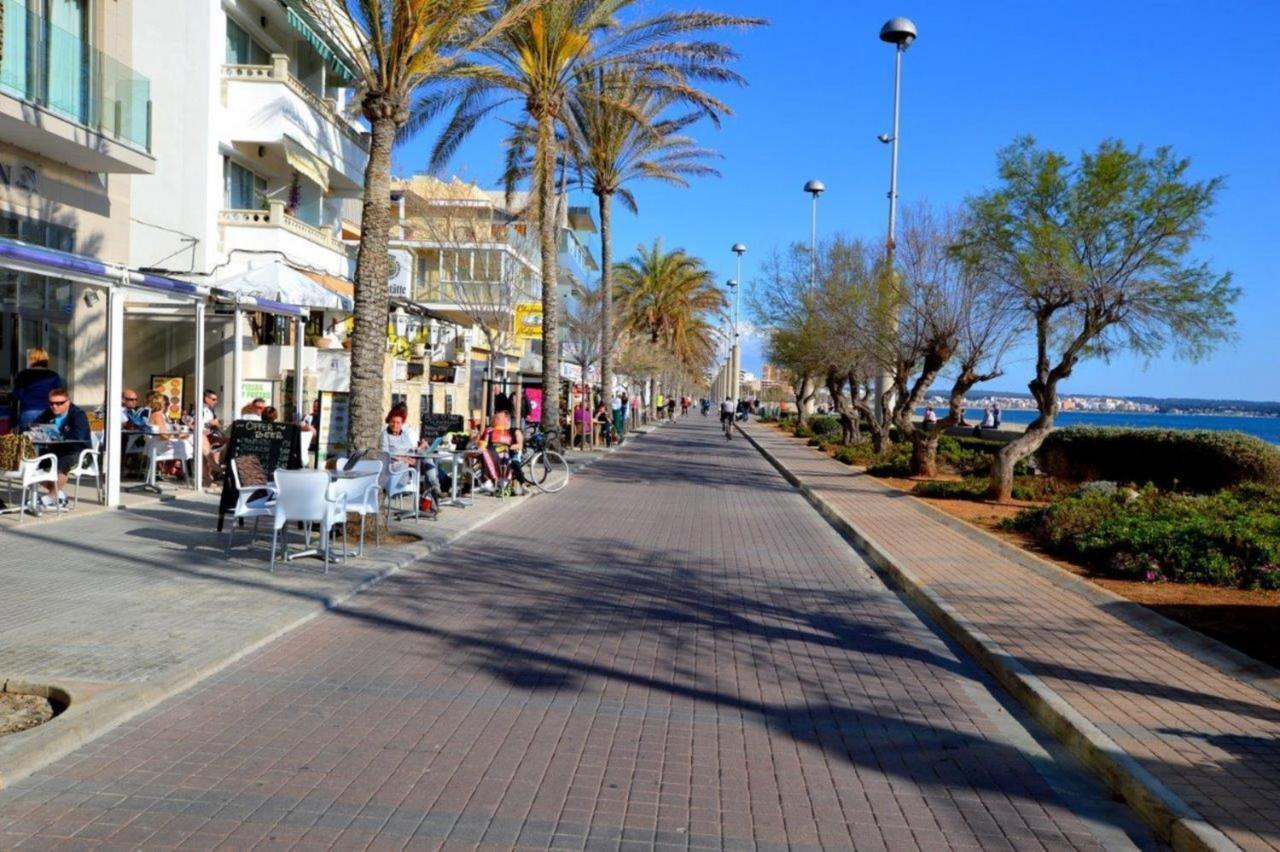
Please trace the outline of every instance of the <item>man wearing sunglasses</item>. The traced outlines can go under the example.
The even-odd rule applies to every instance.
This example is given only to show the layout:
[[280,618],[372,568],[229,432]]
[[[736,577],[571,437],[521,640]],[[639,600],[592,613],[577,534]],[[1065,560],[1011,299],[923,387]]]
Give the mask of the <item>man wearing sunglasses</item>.
[[42,447],[42,451],[54,454],[57,459],[57,484],[47,484],[49,494],[41,499],[46,507],[66,508],[66,498],[63,490],[67,479],[67,474],[76,464],[82,451],[91,445],[90,426],[85,412],[71,402],[67,388],[58,386],[48,393],[48,407],[37,419],[36,423],[52,425],[61,439]]

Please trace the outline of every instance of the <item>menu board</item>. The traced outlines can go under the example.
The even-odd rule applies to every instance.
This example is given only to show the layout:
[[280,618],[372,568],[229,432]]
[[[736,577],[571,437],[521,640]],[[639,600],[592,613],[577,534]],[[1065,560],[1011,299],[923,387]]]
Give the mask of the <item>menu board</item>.
[[463,431],[463,419],[461,415],[433,413],[422,413],[419,438],[429,443],[449,432]]
[[151,380],[151,389],[165,396],[168,403],[164,413],[167,420],[177,423],[182,420],[182,409],[184,382],[183,377],[152,375]]
[[232,425],[228,442],[223,451],[223,463],[227,466],[228,474],[224,476],[219,509],[217,531],[222,531],[225,514],[233,509],[239,496],[229,469],[231,460],[256,455],[269,479],[278,467],[293,470],[302,468],[300,448],[299,426],[290,423],[237,420]]
[[335,392],[325,391],[320,393],[320,406],[319,419],[317,425],[317,442],[318,466],[323,467],[327,458],[348,455],[350,438],[349,407],[349,394],[345,392]]

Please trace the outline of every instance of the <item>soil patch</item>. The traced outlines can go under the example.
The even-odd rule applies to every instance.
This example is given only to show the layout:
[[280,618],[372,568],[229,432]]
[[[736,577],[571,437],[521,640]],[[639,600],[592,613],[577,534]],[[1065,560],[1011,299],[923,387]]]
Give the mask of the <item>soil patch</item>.
[[4,692],[0,692],[0,736],[15,733],[35,727],[52,719],[55,714],[55,709],[48,699],[33,695]]

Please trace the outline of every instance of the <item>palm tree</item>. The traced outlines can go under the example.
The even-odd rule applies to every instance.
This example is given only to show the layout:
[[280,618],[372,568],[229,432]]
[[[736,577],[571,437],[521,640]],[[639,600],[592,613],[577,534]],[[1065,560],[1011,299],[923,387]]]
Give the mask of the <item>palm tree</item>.
[[[617,14],[639,4],[640,0],[547,0],[531,14],[480,49],[478,55],[485,69],[464,82],[443,85],[418,111],[417,122],[425,122],[452,105],[454,111],[431,156],[431,168],[440,170],[483,117],[507,104],[517,103],[534,127],[533,194],[539,219],[543,318],[543,426],[551,430],[559,424],[558,280],[556,214],[557,127],[580,79],[596,70],[612,66],[656,91],[714,115],[725,110],[724,105],[695,85],[700,81],[741,82],[741,78],[726,66],[736,56],[727,46],[714,42],[685,39],[690,34],[709,29],[764,23],[759,20],[695,11],[671,11],[623,24]],[[516,0],[503,0],[482,18],[495,23]]]
[[627,333],[648,337],[650,342],[669,354],[673,361],[690,375],[701,375],[713,362],[718,336],[716,319],[722,315],[727,303],[723,291],[715,285],[714,277],[701,260],[680,249],[666,252],[660,239],[651,246],[639,245],[635,255],[615,269],[619,300],[621,304],[620,324]]
[[715,152],[698,146],[681,132],[704,115],[700,110],[676,117],[663,117],[672,103],[671,97],[654,92],[617,68],[605,68],[583,74],[569,107],[569,137],[578,172],[597,198],[601,239],[601,301],[599,317],[601,385],[605,394],[610,394],[613,386],[613,273],[611,204],[615,195],[631,213],[638,213],[636,199],[626,184],[639,179],[651,179],[687,188],[687,177],[720,174],[702,161],[718,156]]
[[364,183],[361,231],[355,274],[354,329],[352,337],[350,410],[352,446],[376,447],[381,418],[388,297],[391,156],[393,144],[405,133],[416,95],[428,82],[463,79],[479,70],[468,59],[494,39],[501,37],[542,0],[510,0],[497,15],[490,0],[297,0],[302,12],[337,43],[353,66],[359,112],[370,123],[371,139]]

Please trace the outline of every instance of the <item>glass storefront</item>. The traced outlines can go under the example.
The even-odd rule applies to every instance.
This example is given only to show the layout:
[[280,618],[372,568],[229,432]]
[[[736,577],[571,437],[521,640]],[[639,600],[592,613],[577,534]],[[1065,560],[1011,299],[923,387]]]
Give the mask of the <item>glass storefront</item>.
[[[14,374],[25,366],[25,351],[33,347],[43,348],[49,353],[51,366],[66,376],[69,372],[70,346],[70,323],[73,311],[74,286],[68,281],[36,274],[0,269],[0,390],[8,391]],[[0,213],[0,235],[40,246],[67,251],[75,251],[75,231],[66,226]]]

